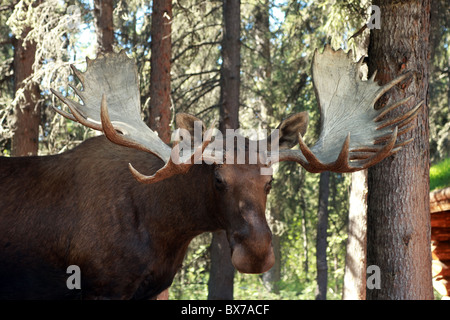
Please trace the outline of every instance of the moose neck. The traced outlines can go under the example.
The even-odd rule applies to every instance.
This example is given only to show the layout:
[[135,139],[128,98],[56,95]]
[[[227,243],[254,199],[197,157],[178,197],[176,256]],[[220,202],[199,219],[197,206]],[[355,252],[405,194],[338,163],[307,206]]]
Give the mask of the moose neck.
[[[192,166],[190,170],[184,175],[177,175],[157,183],[139,187],[141,193],[135,198],[147,200],[142,205],[140,214],[149,239],[148,243],[150,251],[148,270],[148,285],[143,284],[136,294],[142,291],[151,295],[156,294],[170,286],[175,275],[181,267],[189,245],[194,237],[204,232],[218,230],[220,226],[215,218],[217,210],[214,205],[214,198],[211,179],[213,172],[213,167],[205,164]],[[153,287],[155,282],[161,287],[159,291]]]
[[150,200],[145,202],[145,223],[148,230],[158,230],[158,234],[168,235],[174,239],[165,239],[165,241],[180,243],[181,242],[190,242],[192,238],[204,232],[221,229],[216,217],[217,208],[215,204],[212,180],[213,170],[213,165],[199,164],[191,167],[191,169],[185,174],[176,175],[158,183],[147,185],[143,189],[146,194],[144,198]]

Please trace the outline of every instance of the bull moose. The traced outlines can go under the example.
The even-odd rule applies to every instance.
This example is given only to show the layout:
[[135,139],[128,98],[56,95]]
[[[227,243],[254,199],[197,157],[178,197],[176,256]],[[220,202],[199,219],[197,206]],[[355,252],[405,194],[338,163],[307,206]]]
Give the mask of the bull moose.
[[[73,149],[58,155],[26,157],[0,157],[0,299],[151,299],[170,286],[176,273],[180,268],[190,241],[200,233],[225,229],[229,242],[232,262],[239,272],[262,273],[271,268],[274,262],[270,230],[265,217],[266,198],[271,186],[272,175],[261,174],[261,169],[268,168],[277,161],[295,161],[311,172],[352,172],[366,168],[397,152],[411,140],[397,141],[398,137],[415,127],[414,120],[422,103],[397,117],[390,117],[389,112],[406,102],[410,97],[376,110],[373,104],[386,92],[407,77],[407,72],[381,87],[373,78],[364,81],[358,76],[362,60],[356,63],[342,50],[335,51],[327,46],[322,53],[315,52],[312,64],[313,82],[321,113],[321,132],[317,142],[310,149],[302,139],[308,125],[308,115],[304,112],[292,115],[280,123],[277,134],[266,138],[274,148],[259,150],[256,163],[249,163],[249,140],[245,138],[245,163],[237,164],[223,161],[227,154],[237,152],[237,148],[227,148],[219,159],[219,152],[205,156],[212,139],[212,130],[205,131],[205,140],[179,160],[180,143],[168,146],[141,120],[138,69],[125,52],[103,54],[92,60],[87,59],[87,71],[81,72],[72,66],[73,71],[82,84],[83,90],[73,87],[81,103],[52,90],[70,109],[70,113],[56,109],[62,115],[93,129],[102,131],[104,135],[89,139]],[[70,290],[67,286],[67,267],[77,265],[81,271],[81,290]],[[176,114],[177,128],[192,132],[199,119],[187,114]]]

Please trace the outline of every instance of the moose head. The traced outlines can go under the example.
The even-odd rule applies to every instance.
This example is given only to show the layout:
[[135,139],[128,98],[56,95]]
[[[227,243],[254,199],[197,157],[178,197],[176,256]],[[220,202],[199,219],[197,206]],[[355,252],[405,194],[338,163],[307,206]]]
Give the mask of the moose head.
[[[191,180],[193,175],[202,175],[200,180],[208,187],[204,195],[198,195],[208,209],[214,225],[211,229],[226,229],[231,249],[232,262],[239,271],[249,273],[260,273],[272,268],[274,257],[271,244],[271,233],[265,217],[266,199],[271,187],[270,166],[279,161],[295,161],[309,171],[316,173],[324,171],[343,172],[353,172],[367,168],[396,153],[411,140],[398,141],[398,137],[411,130],[416,125],[411,123],[416,117],[422,102],[410,111],[394,118],[389,117],[389,112],[408,101],[410,97],[377,110],[373,106],[383,94],[407,77],[407,72],[381,87],[374,79],[375,73],[366,81],[360,79],[359,75],[362,59],[356,63],[352,62],[351,54],[326,47],[323,53],[315,52],[312,64],[313,82],[321,114],[321,131],[317,142],[310,149],[303,140],[308,124],[308,116],[306,112],[295,114],[285,119],[267,139],[257,141],[256,146],[264,145],[268,148],[255,148],[254,141],[236,136],[229,140],[227,132],[221,139],[213,134],[213,126],[206,131],[202,121],[191,115],[181,113],[176,116],[176,126],[185,132],[182,143],[178,140],[171,146],[167,145],[141,119],[139,80],[136,65],[124,52],[101,55],[94,60],[87,59],[87,72],[81,72],[72,66],[73,71],[82,83],[83,90],[71,87],[82,100],[82,104],[67,98],[57,91],[51,91],[68,106],[71,113],[55,108],[63,116],[86,126],[103,132],[108,139],[118,145],[143,151],[161,160],[160,168],[149,175],[134,168],[135,163],[128,164],[131,173],[139,183],[155,185],[169,181],[179,181],[183,177]],[[200,128],[200,139],[191,139],[196,128]],[[224,146],[223,141],[236,141],[236,145]],[[195,186],[183,184],[191,189],[195,193]],[[241,164],[237,161],[242,151]]]

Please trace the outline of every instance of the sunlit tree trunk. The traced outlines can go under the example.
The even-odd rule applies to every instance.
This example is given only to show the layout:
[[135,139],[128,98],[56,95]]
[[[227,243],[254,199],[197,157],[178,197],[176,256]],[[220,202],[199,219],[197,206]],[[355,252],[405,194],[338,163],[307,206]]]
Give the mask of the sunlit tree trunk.
[[326,300],[328,275],[327,256],[327,248],[328,212],[329,184],[330,172],[326,171],[320,174],[319,189],[319,198],[318,215],[317,230],[316,253],[317,281],[317,289],[316,300]]
[[367,218],[367,170],[364,170],[352,173],[351,188],[349,200],[348,235],[346,251],[343,297],[344,300],[365,300],[366,294],[366,254],[367,250],[366,246]]
[[[351,174],[351,186],[349,198],[348,233],[346,248],[343,293],[343,300],[365,300],[366,294],[366,275],[367,235],[367,195],[368,191],[367,182],[367,168],[366,170],[358,171]],[[356,45],[355,54],[357,62],[361,58],[367,56],[370,32],[355,38]],[[366,64],[360,70],[362,78],[367,79],[368,70]]]
[[98,50],[98,52],[113,52],[114,36],[113,11],[113,0],[94,0],[94,14],[96,31]]
[[12,137],[11,156],[26,156],[37,155],[39,143],[39,128],[41,111],[39,102],[40,92],[38,84],[33,82],[28,79],[33,73],[33,65],[35,61],[36,47],[36,43],[31,41],[23,41],[31,28],[25,28],[20,38],[14,40],[14,85],[17,99],[14,108],[13,117],[11,123],[13,133]]

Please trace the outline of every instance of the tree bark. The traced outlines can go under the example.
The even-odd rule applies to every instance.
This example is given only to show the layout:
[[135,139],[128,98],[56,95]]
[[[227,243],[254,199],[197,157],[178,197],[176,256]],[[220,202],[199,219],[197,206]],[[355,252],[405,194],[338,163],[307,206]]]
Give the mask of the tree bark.
[[367,228],[367,195],[368,191],[367,182],[367,170],[362,170],[352,174],[351,188],[349,200],[348,238],[347,241],[344,277],[343,300],[365,300],[366,296],[366,266],[367,240],[366,236]]
[[[344,274],[343,300],[366,300],[366,271],[367,267],[366,263],[367,249],[367,195],[368,191],[367,180],[368,170],[364,170],[351,173],[351,186],[349,198],[348,237],[346,247],[346,254]],[[361,57],[367,56],[370,36],[368,34],[354,38],[356,43],[355,55],[358,62]],[[367,79],[368,68],[364,65],[361,69],[361,74],[363,79]]]
[[233,289],[235,269],[231,261],[231,252],[225,231],[221,230],[213,233],[213,236],[210,251],[211,249],[211,263],[210,274],[208,284],[208,300],[232,300],[234,291]]
[[304,196],[302,191],[300,191],[300,198],[301,196],[300,202],[301,200],[300,206],[302,213],[301,212],[302,226],[303,248],[303,256],[304,258],[303,269],[306,275],[309,273],[309,261],[308,254],[309,250],[308,239],[307,235],[308,235],[307,221],[306,214],[306,203],[304,199]]
[[171,37],[172,9],[172,0],[159,0],[153,2],[151,38],[151,64],[150,85],[149,94],[151,98],[149,105],[150,114],[149,115],[149,124],[150,128],[158,132],[160,138],[166,143],[170,143],[171,133],[170,127],[171,115],[171,79],[170,75],[171,65]]
[[[255,47],[258,65],[254,75],[258,91],[266,93],[258,98],[260,108],[260,117],[262,128],[270,130],[270,125],[273,121],[273,109],[269,97],[270,93],[265,88],[270,84],[272,67],[270,50],[271,48],[269,12],[270,8],[269,4],[269,0],[264,0],[255,4],[254,13],[255,20],[254,25]],[[277,230],[272,230],[272,245],[275,257],[275,262],[272,268],[262,275],[262,279],[265,287],[271,292],[278,294],[279,290],[278,284],[281,279],[281,251],[280,236]],[[272,221],[280,221],[280,210],[277,204],[278,199],[272,199],[273,206],[269,200],[267,204],[267,214]]]
[[96,50],[99,52],[113,52],[114,36],[113,11],[113,0],[94,0],[94,15],[96,31],[98,49]]
[[317,231],[316,254],[317,280],[317,289],[316,300],[326,300],[327,286],[328,277],[327,256],[326,249],[327,251],[327,240],[328,218],[328,209],[329,187],[330,172],[326,171],[320,174],[319,189],[319,195],[318,218]]
[[255,5],[255,21],[254,25],[255,33],[256,51],[260,61],[256,73],[258,85],[258,90],[265,93],[259,98],[261,107],[261,118],[265,129],[269,129],[273,119],[273,108],[268,98],[269,92],[264,92],[271,78],[272,70],[270,34],[270,11],[269,0],[263,0],[262,2]]
[[368,170],[368,188],[367,249],[368,253],[367,265],[377,265],[381,270],[381,289],[366,289],[367,299],[433,299],[430,240],[429,186],[428,99],[427,95],[429,64],[430,1],[399,1],[377,0],[372,4],[380,6],[381,16],[381,30],[371,29],[369,49],[369,75],[378,70],[377,79],[382,85],[407,70],[412,70],[412,76],[389,91],[378,103],[392,103],[413,94],[413,99],[401,107],[391,112],[393,116],[410,109],[420,101],[424,99],[424,105],[418,115],[416,128],[398,139],[402,141],[413,137],[415,141],[404,147],[401,151]]
[[[152,9],[151,44],[151,60],[150,58],[151,67],[149,95],[151,96],[149,107],[149,124],[150,128],[156,131],[161,139],[169,145],[171,138],[170,122],[171,118],[171,76],[170,78],[172,45],[171,40],[172,6],[172,0],[154,0]],[[169,300],[169,288],[158,295],[157,300]]]
[[[239,126],[239,105],[240,83],[240,0],[223,0],[223,18],[224,22],[222,48],[221,89],[220,114],[220,121],[219,128],[224,135],[227,129],[237,129]],[[210,276],[208,286],[209,290],[208,299],[233,299],[233,282],[235,269],[231,262],[230,248],[225,231],[214,232],[211,247],[211,265]]]
[[36,42],[24,42],[24,39],[30,30],[30,28],[26,28],[20,38],[14,40],[14,84],[16,95],[23,89],[23,95],[18,101],[14,108],[13,118],[11,124],[13,133],[12,137],[11,156],[26,156],[37,155],[39,143],[39,128],[41,112],[39,102],[40,92],[38,84],[30,81],[24,81],[33,74],[33,65],[35,61],[36,47]]
[[308,236],[307,215],[306,217],[307,206],[305,197],[304,186],[305,178],[306,180],[305,170],[300,170],[300,176],[299,180],[300,182],[298,187],[299,193],[299,205],[301,212],[302,229],[303,249],[303,272],[309,276],[309,251]]
[[223,0],[223,16],[224,22],[222,46],[222,57],[223,61],[221,71],[221,83],[222,87],[221,94],[220,123],[222,132],[225,133],[224,129],[235,129],[239,128],[239,116],[240,78],[240,0]]

